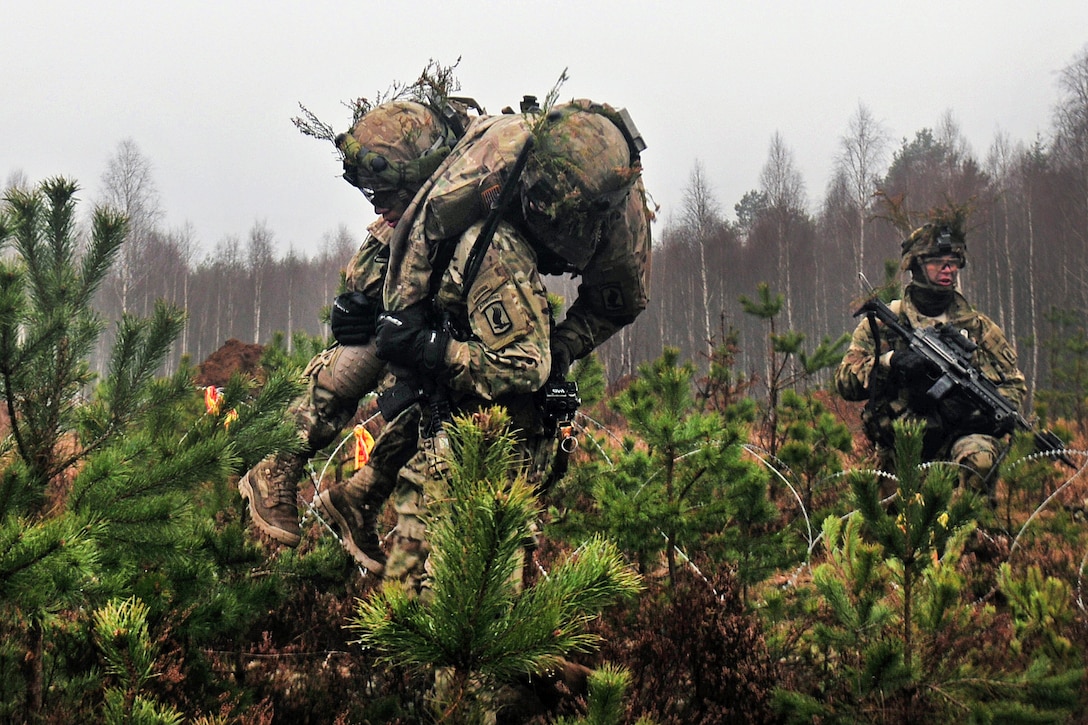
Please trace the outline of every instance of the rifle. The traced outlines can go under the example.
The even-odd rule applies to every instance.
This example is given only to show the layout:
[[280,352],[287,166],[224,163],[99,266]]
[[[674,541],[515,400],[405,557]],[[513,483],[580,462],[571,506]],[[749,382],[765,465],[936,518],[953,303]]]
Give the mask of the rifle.
[[[991,420],[996,431],[1017,429],[1032,433],[1037,451],[1055,454],[1060,461],[1074,470],[1079,470],[1063,451],[1065,444],[1053,431],[1035,429],[1004,396],[993,382],[982,374],[971,362],[971,355],[977,347],[975,343],[949,326],[939,325],[920,330],[904,328],[894,312],[879,298],[871,297],[852,316],[867,315],[875,333],[876,329],[873,319],[877,319],[906,342],[909,348],[921,356],[940,375],[926,393],[933,401],[940,401],[951,393],[957,392],[973,403],[977,409]],[[879,342],[879,337],[874,333],[874,342]]]

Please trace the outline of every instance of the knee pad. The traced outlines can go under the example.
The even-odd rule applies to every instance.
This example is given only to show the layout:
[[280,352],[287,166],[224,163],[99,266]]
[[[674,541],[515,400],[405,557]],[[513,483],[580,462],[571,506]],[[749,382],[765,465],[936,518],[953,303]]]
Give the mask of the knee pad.
[[313,369],[311,376],[313,386],[327,391],[336,398],[357,404],[362,397],[375,390],[384,369],[384,362],[375,355],[376,347],[373,342],[365,345],[351,346],[336,346],[322,354],[322,362]]
[[384,369],[384,362],[376,357],[374,344],[362,346],[333,346],[313,358],[303,374],[310,379],[309,399],[305,412],[309,444],[315,450],[319,450],[333,441],[355,414],[361,398],[375,389]]

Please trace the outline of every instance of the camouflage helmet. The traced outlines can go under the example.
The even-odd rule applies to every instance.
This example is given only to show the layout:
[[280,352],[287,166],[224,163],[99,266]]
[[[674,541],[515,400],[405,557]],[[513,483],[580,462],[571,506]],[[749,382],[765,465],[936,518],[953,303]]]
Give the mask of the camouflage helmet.
[[432,175],[457,142],[457,135],[436,113],[421,103],[409,101],[395,101],[381,104],[362,116],[349,132],[341,134],[335,139],[337,147],[343,154],[344,178],[362,191],[372,202],[375,191],[402,190],[415,191]]
[[637,154],[614,118],[616,112],[606,106],[583,101],[576,101],[552,109],[534,130],[535,148],[520,178],[522,210],[530,235],[537,243],[575,269],[582,270],[593,255],[606,216],[621,206],[640,171]]
[[902,269],[911,271],[920,270],[915,262],[931,256],[957,256],[960,260],[960,267],[966,267],[966,236],[961,223],[938,221],[928,223],[912,232],[910,236],[901,243]]

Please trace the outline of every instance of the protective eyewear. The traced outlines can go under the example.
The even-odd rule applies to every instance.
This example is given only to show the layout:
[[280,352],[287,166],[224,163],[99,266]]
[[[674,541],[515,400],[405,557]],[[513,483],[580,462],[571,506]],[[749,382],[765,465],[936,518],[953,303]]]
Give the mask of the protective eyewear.
[[963,261],[960,257],[952,256],[947,257],[929,257],[923,259],[923,264],[938,271],[948,268],[953,271],[959,270],[963,265]]

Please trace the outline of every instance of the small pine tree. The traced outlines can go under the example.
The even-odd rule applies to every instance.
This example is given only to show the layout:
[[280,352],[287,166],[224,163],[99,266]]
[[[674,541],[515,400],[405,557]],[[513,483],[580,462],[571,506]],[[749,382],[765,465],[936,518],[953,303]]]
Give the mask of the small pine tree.
[[591,539],[529,588],[521,587],[522,552],[530,537],[537,506],[532,486],[518,475],[512,476],[513,444],[507,414],[498,408],[471,417],[457,418],[449,428],[451,451],[448,499],[432,502],[428,521],[430,597],[414,598],[392,581],[360,605],[351,626],[364,646],[374,648],[390,661],[413,668],[441,671],[434,706],[441,722],[470,722],[491,707],[495,692],[504,683],[520,676],[540,674],[556,666],[566,654],[590,650],[597,639],[585,630],[588,621],[616,599],[633,595],[640,587],[639,579],[624,563],[615,546],[600,538]]
[[158,648],[150,638],[147,619],[148,607],[134,597],[124,601],[112,601],[94,614],[94,637],[106,663],[106,673],[116,680],[106,690],[102,722],[110,724],[148,724],[175,725],[184,721],[181,713],[155,702],[144,691],[147,683],[156,676]]
[[724,313],[719,324],[719,332],[717,338],[710,341],[711,352],[707,355],[708,365],[707,374],[699,383],[699,398],[705,402],[705,408],[727,415],[729,411],[736,409],[743,402],[752,403],[751,399],[746,396],[754,381],[742,372],[736,371],[736,359],[740,350],[739,343],[740,333],[735,327],[727,326]]
[[852,439],[849,429],[827,410],[826,406],[812,395],[802,395],[792,390],[783,391],[780,418],[783,428],[782,444],[777,457],[786,467],[784,474],[789,474],[797,485],[800,502],[806,516],[815,516],[814,499],[818,485],[842,471],[842,457],[852,449]]
[[[87,720],[86,702],[101,684],[85,677],[92,655],[89,614],[101,603],[139,593],[153,616],[162,616],[173,605],[195,613],[197,601],[223,591],[200,543],[193,514],[194,491],[205,482],[226,483],[227,476],[295,436],[273,408],[282,407],[297,388],[283,379],[272,380],[255,396],[240,380],[227,387],[221,412],[192,422],[196,393],[186,368],[165,380],[154,377],[184,322],[181,310],[159,303],[148,320],[124,315],[118,324],[106,376],[96,383],[86,362],[105,326],[90,303],[124,239],[125,219],[107,209],[95,209],[85,249],[80,253],[75,222],[76,184],[63,179],[49,179],[33,191],[10,191],[0,217],[0,244],[11,248],[0,263],[0,392],[10,428],[0,462],[0,626],[5,639],[24,646],[2,652],[4,671],[23,675],[5,678],[0,700],[3,715],[15,720],[41,718],[49,712],[46,694],[54,699],[53,719]],[[187,583],[193,598],[181,602],[175,597]]]
[[[696,399],[693,364],[679,364],[679,351],[668,347],[660,359],[639,367],[639,376],[612,402],[634,434],[624,440],[618,450],[605,450],[604,463],[595,460],[578,465],[566,492],[569,500],[589,494],[594,515],[565,514],[554,530],[568,536],[578,527],[603,533],[638,559],[641,572],[650,571],[664,555],[670,580],[676,579],[678,550],[707,548],[720,559],[737,560],[743,582],[759,581],[782,559],[781,533],[772,529],[778,513],[766,498],[766,478],[745,455],[746,426],[744,416],[702,410],[703,401]],[[585,501],[571,501],[570,511],[585,507]]]
[[[630,685],[630,672],[625,669],[606,664],[588,675],[588,694],[586,698],[586,715],[581,718],[560,718],[554,721],[554,725],[619,725],[622,721],[626,694]],[[652,725],[652,721],[647,718],[639,718],[634,725]]]
[[[778,642],[788,644],[790,684],[776,691],[775,706],[786,722],[837,721],[866,722],[902,721],[1055,722],[1071,714],[1083,674],[1078,662],[1052,660],[1056,644],[1039,637],[1038,620],[1059,612],[1060,593],[1053,585],[1040,589],[1028,581],[1004,583],[1018,610],[1024,640],[1011,639],[1006,617],[971,596],[964,574],[956,569],[967,538],[973,529],[975,505],[968,494],[953,492],[954,471],[942,466],[921,467],[922,426],[897,424],[896,460],[899,489],[891,510],[881,508],[878,483],[869,473],[857,472],[851,477],[858,510],[844,521],[828,516],[823,531],[828,558],[813,571],[811,593],[799,588],[795,595],[813,622],[800,632],[793,628],[805,621],[797,618],[781,627]],[[1042,645],[1029,653],[1026,641]],[[1015,656],[1010,656],[1010,644],[1016,642]]]
[[783,332],[778,332],[776,320],[783,307],[784,299],[782,294],[773,295],[767,283],[759,283],[758,288],[758,299],[754,300],[742,295],[739,300],[745,313],[768,322],[768,356],[765,366],[765,383],[767,390],[767,402],[764,414],[764,425],[767,448],[772,456],[776,456],[783,432],[779,430],[780,401],[784,391],[799,383],[803,383],[822,370],[837,365],[850,338],[846,333],[834,341],[827,337],[823,338],[815,350],[808,354],[803,347],[805,337],[802,333],[790,330]]
[[1040,343],[1047,360],[1049,373],[1048,385],[1040,387],[1035,393],[1036,404],[1054,420],[1062,417],[1072,419],[1082,435],[1088,430],[1088,355],[1088,334],[1083,313],[1079,311],[1052,306],[1043,317],[1049,325],[1049,335]]

